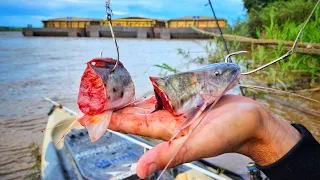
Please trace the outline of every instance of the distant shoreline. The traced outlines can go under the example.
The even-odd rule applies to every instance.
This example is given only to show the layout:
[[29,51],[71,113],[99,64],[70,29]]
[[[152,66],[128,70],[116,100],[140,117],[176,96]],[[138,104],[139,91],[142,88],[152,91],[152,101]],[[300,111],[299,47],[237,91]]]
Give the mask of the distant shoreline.
[[17,32],[22,31],[23,28],[18,27],[14,27],[0,26],[0,32]]

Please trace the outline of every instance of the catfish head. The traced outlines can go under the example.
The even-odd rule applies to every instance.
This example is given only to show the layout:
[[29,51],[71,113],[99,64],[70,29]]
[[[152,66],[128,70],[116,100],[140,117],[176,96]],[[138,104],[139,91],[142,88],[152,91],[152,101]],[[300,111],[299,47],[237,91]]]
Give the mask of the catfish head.
[[112,72],[112,70],[116,63],[116,60],[109,58],[97,58],[88,62],[87,66],[81,79],[78,97],[78,106],[81,111],[76,119],[65,132],[60,140],[64,137],[75,122],[78,122],[82,125],[87,128],[91,141],[93,142],[99,139],[106,132],[111,119],[114,109],[121,108],[134,102],[135,98],[135,90],[133,82],[130,75],[121,62],[118,65]]
[[110,58],[97,58],[92,60],[87,63],[87,67],[81,79],[78,97],[78,105],[80,110],[85,114],[92,115],[96,115],[106,110],[120,107],[134,101],[135,95],[135,90],[133,82],[129,73],[124,67],[120,61],[115,71],[111,72],[117,60]]
[[[161,78],[157,77],[150,77],[154,88],[156,98],[157,98],[156,110],[165,109],[169,111],[175,115],[180,115],[199,105],[200,101],[208,103],[212,103],[216,97],[220,95],[227,88],[228,90],[234,87],[237,83],[240,76],[241,68],[237,64],[229,63],[214,63],[216,64],[211,64],[202,68],[190,71],[179,73]],[[213,97],[209,100],[204,97]]]

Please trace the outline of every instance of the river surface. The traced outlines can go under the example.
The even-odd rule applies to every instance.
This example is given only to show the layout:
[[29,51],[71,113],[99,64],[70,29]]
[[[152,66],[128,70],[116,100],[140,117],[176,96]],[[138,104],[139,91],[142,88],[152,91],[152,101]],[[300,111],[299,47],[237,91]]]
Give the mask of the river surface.
[[[0,145],[0,179],[10,179],[21,178],[26,175],[34,164],[29,147],[33,141],[41,147],[43,135],[41,130],[45,128],[47,118],[47,113],[52,105],[42,99],[45,97],[49,97],[65,106],[78,111],[76,102],[80,78],[86,66],[85,63],[98,55],[102,48],[104,57],[116,57],[115,47],[112,39],[104,38],[62,38],[40,37],[24,37],[19,33],[0,32]],[[191,56],[198,56],[205,55],[204,47],[208,41],[204,40],[150,40],[128,39],[118,39],[120,50],[120,59],[130,73],[135,84],[137,97],[141,96],[152,89],[148,76],[158,76],[161,70],[153,65],[166,63],[181,70],[186,70],[197,66],[185,66],[185,61],[177,52],[178,47],[191,51]],[[278,98],[278,94],[256,99],[265,104],[277,115],[291,122],[301,123],[311,130],[315,137],[320,141],[320,122],[319,118],[286,107],[272,101],[271,98]],[[318,111],[320,106],[298,99],[291,100],[302,107]],[[311,97],[320,99],[319,93],[313,93]],[[289,99],[284,97],[285,102]]]

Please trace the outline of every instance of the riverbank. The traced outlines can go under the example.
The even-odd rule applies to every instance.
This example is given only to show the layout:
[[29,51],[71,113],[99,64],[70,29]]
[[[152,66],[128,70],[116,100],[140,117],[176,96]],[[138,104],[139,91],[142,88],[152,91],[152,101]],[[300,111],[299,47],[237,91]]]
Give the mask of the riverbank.
[[18,27],[14,27],[0,26],[0,32],[13,32],[22,31],[23,28]]
[[[191,27],[187,28],[171,28],[149,27],[128,27],[114,26],[113,30],[117,38],[131,38],[148,39],[146,38],[155,39],[209,39],[211,36],[194,31]],[[106,26],[100,26],[88,25],[84,28],[23,28],[22,32],[24,36],[30,37],[35,36],[41,36],[64,37],[95,37],[93,38],[102,37],[107,37],[111,38],[112,34],[110,28]],[[218,28],[202,28],[203,30],[216,33],[218,32]]]

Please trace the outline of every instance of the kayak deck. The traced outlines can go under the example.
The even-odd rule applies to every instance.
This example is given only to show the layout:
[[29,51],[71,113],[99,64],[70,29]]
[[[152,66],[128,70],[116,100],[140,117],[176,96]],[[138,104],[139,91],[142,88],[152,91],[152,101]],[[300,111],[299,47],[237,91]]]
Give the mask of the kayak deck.
[[[43,179],[130,179],[139,179],[136,174],[136,164],[147,149],[143,148],[148,146],[154,146],[149,142],[136,136],[130,135],[125,135],[115,132],[108,132],[97,141],[92,143],[86,130],[77,122],[61,143],[56,144],[59,140],[66,129],[76,118],[75,113],[71,113],[60,106],[54,106],[51,111],[47,125],[47,130],[45,131],[42,152],[42,175]],[[188,173],[188,176],[180,174],[188,171],[192,166],[208,171],[208,167],[199,162],[194,163],[188,163],[189,167],[185,166],[180,166],[166,171],[161,179],[191,179],[199,179],[189,175],[198,173]],[[221,179],[243,179],[232,174],[228,176],[224,174],[217,174],[213,168],[211,173],[215,173]],[[160,173],[158,171],[147,179],[156,179]],[[135,140],[141,143],[134,143]],[[202,174],[210,179],[207,175]],[[145,144],[144,147],[140,145]]]

